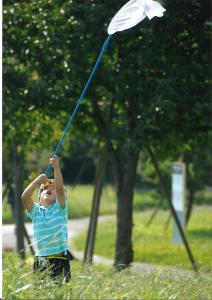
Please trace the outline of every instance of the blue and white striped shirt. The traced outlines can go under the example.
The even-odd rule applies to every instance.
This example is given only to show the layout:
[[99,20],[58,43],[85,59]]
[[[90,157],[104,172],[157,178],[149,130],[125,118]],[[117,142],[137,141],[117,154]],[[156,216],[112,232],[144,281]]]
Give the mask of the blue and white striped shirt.
[[32,220],[33,228],[33,235],[36,248],[36,256],[46,256],[56,254],[68,250],[68,233],[67,226],[68,218],[67,203],[65,204],[65,208],[62,208],[57,200],[47,208],[41,206],[35,202],[31,212],[27,212],[28,217]]

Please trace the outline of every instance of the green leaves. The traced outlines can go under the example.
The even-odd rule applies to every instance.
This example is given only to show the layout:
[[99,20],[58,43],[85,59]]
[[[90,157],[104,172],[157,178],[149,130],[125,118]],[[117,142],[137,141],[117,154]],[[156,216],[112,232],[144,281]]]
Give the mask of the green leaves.
[[[165,1],[166,13],[164,17],[150,21],[144,20],[141,24],[130,30],[115,34],[94,79],[89,88],[80,110],[75,128],[76,135],[83,137],[86,129],[89,128],[88,138],[92,138],[96,131],[92,117],[94,109],[92,102],[96,102],[99,108],[99,119],[105,120],[111,99],[115,99],[115,107],[112,128],[112,141],[119,151],[124,152],[132,148],[141,149],[146,142],[159,149],[161,154],[171,149],[173,153],[180,150],[180,146],[187,142],[188,138],[194,140],[207,133],[210,121],[209,88],[209,28],[208,1],[178,1],[173,2]],[[3,11],[4,17],[4,55],[3,60],[4,82],[4,119],[7,126],[7,135],[12,124],[21,124],[18,144],[23,136],[25,145],[27,133],[33,129],[24,123],[31,124],[32,111],[36,111],[53,119],[59,120],[61,112],[65,111],[68,118],[80,95],[106,36],[106,28],[115,12],[123,4],[119,1],[103,1],[99,4],[95,1],[82,2],[78,1],[58,2],[33,0],[29,2],[19,2],[9,1],[5,3]],[[68,121],[65,116],[61,120],[61,128],[65,126]],[[45,118],[41,117],[40,122],[45,124]],[[22,115],[23,121],[18,120]],[[99,121],[95,120],[96,126]]]

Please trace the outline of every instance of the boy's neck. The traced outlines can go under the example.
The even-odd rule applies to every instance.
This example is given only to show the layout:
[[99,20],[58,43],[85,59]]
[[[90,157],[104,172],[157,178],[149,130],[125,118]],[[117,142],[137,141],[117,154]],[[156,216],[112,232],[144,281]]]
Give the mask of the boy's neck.
[[39,205],[44,207],[47,208],[54,203],[55,203],[56,200],[50,203],[48,203],[45,201],[40,202]]

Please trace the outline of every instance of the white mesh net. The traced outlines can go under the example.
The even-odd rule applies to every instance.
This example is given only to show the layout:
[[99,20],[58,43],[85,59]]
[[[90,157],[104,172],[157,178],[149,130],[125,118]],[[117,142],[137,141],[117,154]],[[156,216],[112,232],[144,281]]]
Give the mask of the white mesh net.
[[151,19],[156,16],[157,17],[162,17],[165,10],[158,2],[150,0],[132,0],[128,2],[117,12],[117,13],[113,18],[110,23],[108,27],[108,34],[113,34],[118,31],[122,31],[132,27],[136,25],[140,22],[146,17],[150,18]]

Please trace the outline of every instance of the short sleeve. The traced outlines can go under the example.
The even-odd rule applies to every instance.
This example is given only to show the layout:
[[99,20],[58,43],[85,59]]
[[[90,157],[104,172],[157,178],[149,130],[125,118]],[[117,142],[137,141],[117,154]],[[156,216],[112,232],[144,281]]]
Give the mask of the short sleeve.
[[32,220],[36,213],[39,207],[39,204],[38,203],[34,203],[33,207],[32,208],[31,212],[28,212],[27,210],[27,216]]
[[64,213],[62,214],[67,214],[67,202],[65,199],[65,206],[66,207],[62,208],[58,200],[56,200],[56,206],[59,208],[60,212]]

